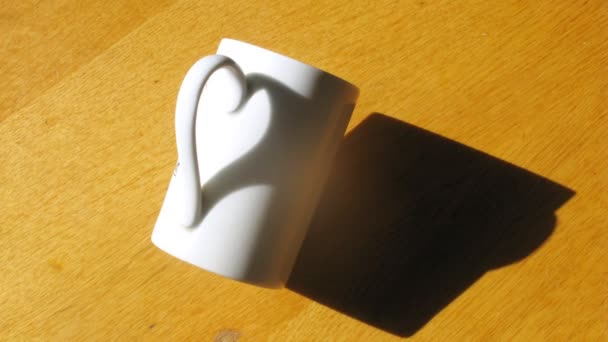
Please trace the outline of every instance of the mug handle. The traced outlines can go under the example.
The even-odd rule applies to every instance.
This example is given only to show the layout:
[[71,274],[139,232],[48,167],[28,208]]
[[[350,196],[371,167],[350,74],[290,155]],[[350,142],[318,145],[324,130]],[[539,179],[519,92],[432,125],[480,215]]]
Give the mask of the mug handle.
[[238,86],[239,95],[229,106],[228,111],[233,111],[238,108],[246,94],[246,82],[244,74],[234,60],[222,55],[210,55],[199,60],[189,69],[181,85],[177,99],[175,117],[176,140],[178,159],[173,176],[177,189],[181,189],[181,195],[177,197],[183,202],[177,205],[178,209],[177,218],[183,226],[190,227],[194,226],[200,219],[202,208],[201,182],[199,176],[199,169],[197,157],[196,138],[196,120],[198,103],[203,89],[210,76],[220,68],[227,68],[233,72],[228,74],[234,77]]

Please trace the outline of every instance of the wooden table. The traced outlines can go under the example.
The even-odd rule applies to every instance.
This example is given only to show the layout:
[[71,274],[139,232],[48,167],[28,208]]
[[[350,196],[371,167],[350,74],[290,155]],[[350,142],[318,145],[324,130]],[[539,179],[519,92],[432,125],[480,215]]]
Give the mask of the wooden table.
[[[0,340],[178,340],[375,341],[409,337],[422,340],[539,341],[606,340],[608,192],[607,39],[608,3],[601,0],[577,1],[329,1],[323,4],[318,1],[98,1],[64,0],[5,4],[1,10],[0,146],[2,151],[0,204]],[[361,96],[287,289],[263,289],[218,277],[172,258],[151,245],[150,235],[175,162],[173,111],[178,87],[189,66],[200,57],[214,52],[221,37],[237,38],[283,53],[340,75],[360,86]]]

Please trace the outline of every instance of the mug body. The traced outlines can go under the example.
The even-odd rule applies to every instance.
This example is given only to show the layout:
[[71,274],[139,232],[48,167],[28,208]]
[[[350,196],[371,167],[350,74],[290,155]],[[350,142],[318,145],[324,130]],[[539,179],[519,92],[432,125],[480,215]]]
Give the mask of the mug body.
[[203,211],[202,219],[193,227],[184,227],[176,222],[174,213],[181,202],[172,178],[152,236],[153,243],[171,255],[202,268],[231,278],[267,287],[282,287],[287,280],[317,204],[331,161],[344,134],[358,94],[357,88],[351,84],[319,69],[260,47],[230,39],[223,39],[216,53],[233,59],[246,76],[247,95],[236,111],[226,113],[222,104],[227,97],[234,96],[227,70],[219,70],[211,76],[200,97],[196,121],[196,149],[202,187]]

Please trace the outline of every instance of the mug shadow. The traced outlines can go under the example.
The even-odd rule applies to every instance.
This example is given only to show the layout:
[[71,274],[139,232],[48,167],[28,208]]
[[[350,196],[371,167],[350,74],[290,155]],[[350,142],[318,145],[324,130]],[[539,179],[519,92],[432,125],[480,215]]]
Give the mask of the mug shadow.
[[373,326],[402,337],[413,335],[445,307],[488,271],[522,260],[541,246],[554,231],[556,224],[555,211],[575,194],[573,190],[499,159],[423,129],[375,112],[345,137],[337,154],[318,207],[288,283],[288,288],[309,298]]

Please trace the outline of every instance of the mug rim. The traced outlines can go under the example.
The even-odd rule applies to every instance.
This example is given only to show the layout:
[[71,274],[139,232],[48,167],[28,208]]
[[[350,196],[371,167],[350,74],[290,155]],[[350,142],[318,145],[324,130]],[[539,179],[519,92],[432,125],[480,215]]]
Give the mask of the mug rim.
[[349,81],[345,79],[334,74],[319,68],[312,65],[298,60],[292,57],[253,44],[236,39],[232,38],[221,38],[220,45],[225,41],[246,45],[247,47],[263,51],[263,52],[268,53],[280,58],[286,59],[291,62],[298,64],[303,67],[312,69],[316,71],[320,72],[354,89],[358,94],[359,89],[356,85]]

